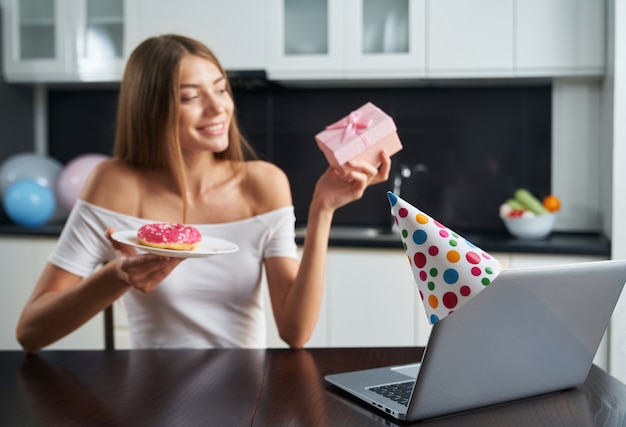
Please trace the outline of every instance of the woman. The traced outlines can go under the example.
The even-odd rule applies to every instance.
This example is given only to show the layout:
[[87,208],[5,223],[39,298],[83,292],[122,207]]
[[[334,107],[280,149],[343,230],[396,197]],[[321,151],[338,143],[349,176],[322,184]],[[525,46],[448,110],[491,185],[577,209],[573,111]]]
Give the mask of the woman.
[[[309,210],[307,232],[299,264],[294,237],[294,213],[288,179],[282,171],[268,162],[247,159],[252,151],[238,129],[231,88],[222,67],[210,50],[199,42],[176,34],[147,39],[130,55],[120,90],[114,157],[95,167],[21,316],[17,328],[17,339],[27,352],[35,352],[70,333],[122,296],[128,313],[133,348],[178,347],[264,347],[265,325],[260,287],[261,273],[265,269],[273,312],[281,338],[292,348],[301,348],[311,336],[317,320],[322,298],[326,251],[334,210],[361,197],[367,186],[387,180],[390,168],[390,158],[382,152],[380,168],[353,161],[347,174],[330,168],[317,181]],[[134,230],[149,222],[181,222],[195,225],[203,234],[232,241],[240,247],[237,253],[185,260],[140,253],[111,239],[114,230]]]

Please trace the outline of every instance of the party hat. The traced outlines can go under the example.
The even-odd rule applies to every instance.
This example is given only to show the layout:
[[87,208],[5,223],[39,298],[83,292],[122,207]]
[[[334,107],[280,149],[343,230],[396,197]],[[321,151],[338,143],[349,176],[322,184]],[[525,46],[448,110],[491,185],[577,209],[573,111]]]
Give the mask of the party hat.
[[458,309],[487,287],[502,271],[503,265],[493,257],[393,193],[387,192],[393,215],[401,235],[403,244],[430,323],[434,324]]

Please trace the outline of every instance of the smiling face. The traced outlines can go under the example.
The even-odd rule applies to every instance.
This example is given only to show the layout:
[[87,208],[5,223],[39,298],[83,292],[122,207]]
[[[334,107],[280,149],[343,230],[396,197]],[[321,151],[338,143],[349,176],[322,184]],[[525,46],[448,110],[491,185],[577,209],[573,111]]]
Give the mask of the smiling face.
[[193,55],[187,55],[182,60],[180,66],[180,90],[179,137],[182,151],[209,150],[214,153],[222,152],[228,148],[229,140],[229,131],[234,109],[234,102],[228,91],[226,78],[215,64],[204,58]]

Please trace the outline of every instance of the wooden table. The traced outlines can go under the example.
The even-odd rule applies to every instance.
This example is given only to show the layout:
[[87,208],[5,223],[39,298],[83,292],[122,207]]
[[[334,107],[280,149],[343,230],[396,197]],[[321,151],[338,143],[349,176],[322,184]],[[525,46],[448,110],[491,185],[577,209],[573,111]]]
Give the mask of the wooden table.
[[[412,362],[421,356],[422,349],[408,348],[363,349],[255,350],[142,350],[120,351],[44,351],[38,356],[28,356],[18,351],[0,351],[0,426],[270,426],[355,426],[408,425],[371,411],[323,381],[324,374],[349,370]],[[423,422],[427,426],[568,426],[626,426],[626,386],[594,365],[586,382],[579,388],[538,397],[505,405]]]

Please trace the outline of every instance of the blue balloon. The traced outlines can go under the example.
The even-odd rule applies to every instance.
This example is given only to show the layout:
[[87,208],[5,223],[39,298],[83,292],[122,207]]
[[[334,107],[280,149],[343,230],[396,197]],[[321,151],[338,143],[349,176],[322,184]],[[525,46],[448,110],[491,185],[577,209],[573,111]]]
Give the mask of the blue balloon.
[[45,224],[52,216],[55,211],[56,206],[56,202],[53,190],[50,188],[39,184],[34,180],[19,180],[9,186],[3,196],[3,204],[5,212],[10,219],[17,224],[27,227],[37,227]]

